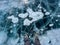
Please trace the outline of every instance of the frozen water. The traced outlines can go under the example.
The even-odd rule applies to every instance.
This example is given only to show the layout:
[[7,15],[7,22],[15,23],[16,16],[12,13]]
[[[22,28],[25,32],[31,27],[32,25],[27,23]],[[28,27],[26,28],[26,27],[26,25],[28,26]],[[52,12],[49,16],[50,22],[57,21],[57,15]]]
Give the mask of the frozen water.
[[23,0],[24,3],[27,4],[30,2],[27,0]]
[[[2,31],[0,31],[0,45],[24,45],[24,39],[23,34],[20,39],[20,35],[21,34],[20,33],[24,32],[23,33],[26,33],[24,31],[26,31],[23,29],[26,29],[28,34],[30,34],[30,32],[29,32],[31,27],[33,27],[38,24],[39,27],[41,27],[41,29],[38,29],[37,26],[33,29],[32,28],[32,32],[33,30],[37,33],[39,33],[41,30],[43,32],[45,29],[46,26],[48,28],[46,29],[51,28],[48,26],[51,26],[53,28],[54,27],[58,27],[56,28],[60,27],[60,25],[57,24],[60,24],[60,20],[59,22],[60,18],[60,17],[59,13],[57,16],[57,11],[58,13],[57,9],[60,9],[60,2],[59,1],[58,6],[56,6],[57,4],[57,0],[55,5],[55,3],[51,4],[51,3],[56,1],[52,0],[48,0],[50,1],[46,0],[40,0],[40,3],[39,0],[35,1],[37,0],[0,0],[0,11],[1,11],[5,12],[3,14],[0,12],[1,17],[0,15],[1,19],[0,17],[0,30],[2,27]],[[39,36],[39,40],[40,38],[41,45],[60,45],[60,29],[51,29],[53,30],[48,31],[47,29],[47,32],[46,34],[41,36],[40,34]],[[14,9],[11,9],[15,11],[11,11],[13,12],[15,13],[13,14],[12,15],[9,11],[11,10],[8,9],[10,9],[13,8],[17,9],[17,12],[19,13],[15,14],[16,11]],[[52,17],[50,17],[50,12],[48,11],[52,10],[51,14],[52,13],[51,15],[54,16],[52,21],[50,18]],[[24,28],[24,26],[27,26],[28,29]],[[10,37],[8,36],[13,35],[14,35],[14,36]],[[34,25],[33,23],[37,22],[35,23],[38,23]],[[3,29],[5,29],[6,28],[5,32],[6,31],[5,33]],[[17,44],[19,40],[20,40],[19,44]],[[16,35],[15,34],[12,32],[16,32],[16,34]],[[15,37],[17,38],[14,37],[17,35],[18,35],[19,35],[19,36]],[[33,18],[31,20],[28,18]],[[6,12],[4,11],[9,10]],[[41,5],[38,4],[42,3],[41,4]],[[42,9],[43,7],[44,9],[45,10]],[[21,13],[22,10],[23,13]],[[24,18],[24,20],[20,20],[23,19]],[[11,19],[11,23],[10,20],[9,19]],[[9,34],[6,33],[7,31],[8,33]],[[59,8],[56,7],[58,7],[59,5]],[[25,11],[23,10],[26,9]],[[11,15],[13,16],[8,16]],[[15,25],[14,24],[18,24],[16,25]],[[22,32],[21,32],[19,31],[23,31]],[[49,16],[47,16],[48,14]],[[7,16],[7,20],[6,18]],[[2,24],[1,22],[2,20]],[[13,27],[13,25],[15,26]],[[19,37],[18,39],[17,37]],[[60,13],[60,10],[59,11]],[[40,26],[41,25],[43,26]]]
[[28,13],[22,13],[18,15],[20,18],[26,18],[28,15]]
[[57,17],[60,17],[60,15],[57,15]]
[[50,12],[45,12],[45,15],[50,15]]
[[44,14],[41,12],[34,12],[30,15],[28,16],[32,18],[33,18],[32,21],[32,22],[36,21],[40,19],[43,19]]
[[7,33],[3,31],[0,31],[0,44],[4,43],[7,39]]
[[18,18],[16,17],[15,16],[12,20],[13,23],[18,23]]
[[27,19],[25,19],[23,23],[23,25],[29,26],[31,23],[32,22]]
[[51,27],[55,24],[49,24],[50,28]]
[[10,38],[7,43],[9,45],[17,45],[17,43],[19,39],[20,38],[14,39],[15,38]]
[[12,19],[13,24],[14,23],[18,23],[19,19],[16,17],[12,15],[13,16],[9,16],[6,18],[11,19]]
[[[50,31],[47,31],[47,35],[41,36],[40,35],[40,39],[41,45],[60,45],[60,29],[54,29]],[[51,41],[51,43],[48,42]]]

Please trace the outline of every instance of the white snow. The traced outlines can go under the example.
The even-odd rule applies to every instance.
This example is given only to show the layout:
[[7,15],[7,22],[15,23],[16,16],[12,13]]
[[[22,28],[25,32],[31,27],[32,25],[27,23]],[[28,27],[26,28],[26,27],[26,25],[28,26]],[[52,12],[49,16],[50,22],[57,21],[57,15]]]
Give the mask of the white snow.
[[[60,29],[52,29],[54,30],[47,31],[47,35],[40,36],[40,39],[39,37],[41,44],[42,45],[60,45]],[[51,43],[48,42],[51,40]]]
[[16,17],[15,16],[12,20],[13,23],[18,23],[18,18]]
[[34,12],[30,15],[28,16],[34,19],[32,19],[33,22],[43,18],[44,14],[41,12]]
[[40,41],[41,45],[49,45],[48,42],[49,42],[49,38],[46,36],[42,36],[41,38],[40,36]]
[[17,16],[16,18],[14,15],[6,17],[9,19],[12,19],[13,24],[14,23],[18,23],[19,20]]
[[57,17],[60,17],[60,15],[57,15]]
[[29,26],[31,23],[32,22],[27,19],[25,19],[23,23],[23,25],[25,25]]
[[13,14],[12,16],[8,16],[7,18],[10,19],[14,18]]
[[50,27],[54,25],[55,24],[49,24]]
[[[40,41],[41,45],[60,45],[60,29],[54,29],[46,32],[48,33],[45,35],[39,36]],[[19,38],[14,39],[16,38],[9,38],[7,44],[10,45],[16,45],[19,39]],[[6,33],[4,32],[0,32],[0,44],[2,44],[5,40],[6,42],[7,37],[6,39]],[[24,38],[21,34],[21,41],[20,45],[24,45]],[[51,43],[48,42],[51,41]]]
[[22,13],[18,15],[20,18],[26,18],[28,15],[28,13],[23,13],[25,14]]
[[43,8],[45,13],[47,10]]
[[38,8],[40,8],[41,10],[42,7],[40,3],[38,6]]
[[60,20],[56,19],[56,22]]
[[30,8],[28,8],[27,11],[29,13],[29,17],[33,18],[32,21],[33,22],[43,18],[44,14],[40,11],[41,12],[35,12]]
[[27,11],[29,14],[29,15],[33,13],[33,10],[32,9],[28,7],[27,10]]
[[51,13],[49,12],[45,12],[45,15],[49,15]]
[[59,8],[60,6],[60,1],[58,4]]
[[[31,17],[32,19],[30,22],[28,19],[26,19],[24,20],[24,24],[23,25],[30,25],[32,22],[39,20],[39,19],[42,19],[44,15],[40,10],[39,12],[35,12],[31,8],[27,8],[27,13],[26,14],[19,14],[19,17],[21,17],[21,18],[26,18],[28,15],[29,14],[29,17]],[[27,13],[29,13],[27,14]]]

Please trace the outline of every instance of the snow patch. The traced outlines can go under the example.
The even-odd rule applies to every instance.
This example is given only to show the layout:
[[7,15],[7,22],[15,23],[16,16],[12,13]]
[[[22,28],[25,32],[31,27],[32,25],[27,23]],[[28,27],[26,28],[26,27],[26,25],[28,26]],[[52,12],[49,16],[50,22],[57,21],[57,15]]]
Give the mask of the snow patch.
[[0,44],[3,44],[7,39],[7,33],[3,31],[0,31]]
[[[42,45],[60,45],[60,29],[52,29],[54,30],[47,31],[47,35],[40,36],[40,39],[39,37],[41,44]],[[50,43],[50,41],[51,41],[51,42]]]
[[12,19],[13,24],[14,23],[18,23],[19,19],[13,15],[11,16],[6,17],[9,19]]
[[18,15],[20,18],[26,18],[28,15],[28,13],[23,13],[25,14],[22,13]]
[[29,26],[31,23],[32,22],[27,19],[25,19],[23,23],[23,25],[25,25]]

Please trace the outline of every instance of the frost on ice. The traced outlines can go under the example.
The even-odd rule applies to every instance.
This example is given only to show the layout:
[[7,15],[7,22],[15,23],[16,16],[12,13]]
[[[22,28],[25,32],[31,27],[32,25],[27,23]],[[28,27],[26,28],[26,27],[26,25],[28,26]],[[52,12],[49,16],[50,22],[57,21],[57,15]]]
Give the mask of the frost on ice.
[[6,41],[7,39],[7,33],[3,31],[0,31],[0,45]]
[[49,24],[50,28],[51,27],[55,24]]
[[6,18],[11,19],[12,19],[12,23],[18,23],[19,19],[16,17],[12,15],[13,16],[9,16]]
[[23,25],[25,25],[29,26],[31,23],[32,22],[27,19],[25,19],[23,23]]
[[19,39],[20,38],[14,39],[15,38],[10,38],[7,43],[9,45],[17,45],[17,43]]
[[[60,29],[54,29],[52,28],[58,27],[56,28],[60,27],[60,20],[59,22],[60,18],[60,10],[58,11],[54,9],[57,8],[53,6],[55,6],[55,2],[54,4],[49,4],[52,2],[49,2],[52,0],[50,0],[47,2],[46,3],[47,0],[46,1],[44,0],[36,0],[38,1],[34,0],[0,0],[0,15],[1,15],[0,18],[1,16],[0,21],[0,28],[6,29],[5,30],[0,31],[0,45],[24,45],[25,41],[24,43],[24,35],[22,34],[28,33],[30,40],[31,38],[34,42],[34,39],[32,38],[35,37],[35,33],[37,33],[39,36],[40,41],[41,45],[60,45]],[[57,7],[58,7],[59,10],[60,8],[60,0]],[[1,10],[2,12],[3,10],[4,14],[1,14]],[[38,27],[42,27],[40,29],[36,28]],[[13,11],[11,11],[10,12],[11,7]],[[53,12],[48,12],[51,10]],[[50,30],[48,31],[47,29],[52,29]],[[41,32],[45,34],[40,34]],[[57,6],[57,2],[56,0],[56,4]],[[41,3],[41,5],[39,4],[37,3]],[[13,9],[17,9],[17,11],[15,10]],[[51,20],[49,19],[54,18]],[[59,12],[59,14],[55,14],[58,13]],[[28,29],[26,29],[27,26]],[[32,35],[34,36],[32,37],[31,35]],[[32,45],[34,43],[33,41]],[[50,17],[53,16],[55,17]],[[31,20],[29,19],[32,18]],[[30,31],[31,29],[31,33]],[[21,32],[21,36],[20,34]],[[34,8],[36,9],[33,9]],[[13,15],[12,13],[13,12]],[[45,23],[46,22],[48,23]],[[41,25],[43,26],[40,26]]]
[[44,14],[41,12],[34,12],[30,15],[28,16],[32,18],[33,18],[32,21],[36,21],[40,19],[43,19]]
[[34,13],[33,12],[33,10],[31,8],[27,8],[27,12],[30,14]]
[[59,36],[60,32],[60,29],[54,29],[50,31],[47,31],[47,35],[41,36],[40,39],[41,45],[60,45],[60,34]]
[[29,13],[29,17],[33,18],[33,21],[36,21],[43,18],[44,14],[41,12],[35,12],[30,8],[28,8],[27,11]]
[[45,15],[49,15],[51,13],[49,12],[45,12]]
[[[34,22],[33,22],[43,18],[44,17],[44,14],[41,11],[40,12],[35,12],[31,8],[28,8],[27,11],[28,12],[30,18],[31,17],[32,19],[31,21],[28,21],[29,23],[27,24],[27,22],[25,22],[26,20],[24,21],[24,25],[30,25],[30,23]],[[22,17],[23,17],[23,14]],[[26,24],[25,24],[26,23]]]
[[18,15],[20,18],[26,18],[28,15],[28,13],[22,13]]

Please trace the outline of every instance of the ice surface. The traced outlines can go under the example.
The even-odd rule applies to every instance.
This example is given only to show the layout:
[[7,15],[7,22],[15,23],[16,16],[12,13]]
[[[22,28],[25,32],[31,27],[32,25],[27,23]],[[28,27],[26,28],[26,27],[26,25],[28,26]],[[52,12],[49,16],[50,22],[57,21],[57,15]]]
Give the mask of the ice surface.
[[27,13],[28,11],[29,15],[33,13],[33,10],[31,8],[27,8]]
[[0,31],[0,44],[4,43],[7,39],[7,33],[3,31]]
[[60,6],[60,1],[58,4],[59,8]]
[[13,19],[14,17],[14,15],[6,17],[9,19]]
[[45,12],[45,15],[50,15],[50,12]]
[[[39,35],[39,39],[40,39],[41,45],[60,45],[60,29],[52,29],[53,30],[47,31],[46,35],[43,35],[41,36],[41,35]],[[43,12],[41,12],[41,10],[38,11],[33,11],[33,9],[28,7],[28,6],[27,11],[26,13],[19,13],[19,15],[18,15],[20,18],[25,18],[23,22],[23,25],[29,26],[32,22],[34,22],[34,21],[38,21],[39,19],[43,19],[44,15]],[[8,10],[7,12],[9,11],[10,8],[14,7],[14,8],[19,8],[20,9],[20,8],[23,9],[23,8],[26,8],[24,7],[25,6],[25,3],[27,4],[28,2],[27,2],[28,0],[24,0],[25,1],[25,3],[20,0],[0,0],[0,11],[4,10],[3,12],[6,13],[4,12],[5,10]],[[11,38],[11,37],[7,38],[7,33],[3,31],[0,31],[0,45],[6,45],[4,43],[7,43],[7,45],[17,45],[18,40],[20,40],[21,41],[21,43],[19,43],[18,45],[24,45],[24,41],[23,41],[24,37],[22,35],[21,38],[19,39],[19,38],[14,38],[13,37]],[[11,19],[11,21],[12,23],[18,23],[19,21],[18,17],[16,17],[12,15],[12,16],[9,16],[6,18]],[[49,5],[48,5],[48,3],[45,3],[45,6],[48,8],[47,10],[44,10],[45,13],[45,15],[49,15],[50,14],[50,12],[47,12],[47,10],[49,10],[48,6],[50,7],[49,5],[51,4],[49,3]],[[36,31],[37,33],[39,32],[39,29],[35,27],[34,31]],[[36,0],[33,0],[33,1],[31,0],[31,2],[33,3],[34,6]],[[32,18],[32,20],[29,20],[28,18],[26,18],[28,16]],[[4,25],[5,23],[3,22],[3,26],[2,27],[7,28],[8,26],[4,27]],[[2,15],[0,21],[2,21],[3,16]],[[50,26],[54,26],[53,22],[52,24],[50,24]],[[52,6],[52,8],[49,8],[52,9],[53,8],[55,10],[55,7]],[[59,7],[60,7],[60,2],[58,4]],[[60,15],[57,15],[57,17],[59,17],[60,18]],[[10,29],[11,33],[14,33]],[[38,6],[39,8],[42,8],[42,7]],[[46,18],[50,19],[47,16]],[[44,0],[43,0],[43,3],[44,3]],[[13,28],[16,28],[17,26]],[[41,29],[43,31],[44,29]],[[4,22],[5,20],[3,20]],[[0,26],[2,25],[0,24]],[[8,24],[6,24],[7,26]],[[44,21],[46,21],[44,20]],[[7,29],[7,30],[9,30]],[[18,31],[16,30],[16,31]],[[9,32],[7,31],[7,32]],[[55,5],[55,4],[54,4]],[[26,5],[27,6],[27,5]],[[31,5],[32,6],[32,5]],[[48,5],[48,6],[47,5]],[[36,6],[37,7],[37,6]],[[43,6],[44,7],[44,6]],[[34,7],[33,8],[34,8]],[[10,13],[10,12],[9,12]],[[56,12],[55,13],[56,13]],[[6,15],[7,16],[7,15]],[[57,21],[57,20],[56,20]],[[20,26],[20,25],[19,25]],[[1,27],[0,27],[1,28]],[[15,30],[14,30],[15,31]],[[38,30],[38,31],[37,30]],[[21,40],[20,39],[21,39]],[[7,42],[6,42],[7,41]]]
[[34,12],[30,15],[28,16],[32,18],[33,18],[32,21],[32,22],[36,21],[40,19],[43,19],[44,14],[41,12]]
[[43,18],[44,14],[41,12],[35,12],[30,8],[28,8],[27,11],[29,13],[29,17],[33,18],[32,22],[33,21],[36,21]]
[[27,0],[23,0],[24,3],[27,4],[30,2]]
[[28,13],[22,13],[18,15],[20,18],[26,18],[28,15]]
[[21,39],[19,40],[21,40],[20,45],[24,45],[24,37],[25,36],[21,35]]
[[57,17],[60,17],[60,15],[57,15]]
[[[60,29],[54,29],[50,31],[47,31],[47,35],[41,36],[40,35],[40,39],[41,45],[60,45]],[[51,41],[51,43],[48,42]]]
[[16,38],[10,38],[7,43],[7,45],[17,45],[17,43],[19,39],[19,38],[14,39]]
[[50,28],[51,27],[55,24],[49,24]]
[[23,25],[29,26],[31,23],[32,22],[27,19],[25,19],[23,23]]
[[14,15],[6,17],[9,19],[12,19],[13,24],[14,23],[18,23],[19,20],[17,16],[16,18]]
[[0,1],[0,10],[5,10],[9,9],[9,6],[6,0],[2,1]]
[[13,23],[18,23],[18,18],[16,17],[15,16],[12,20]]

